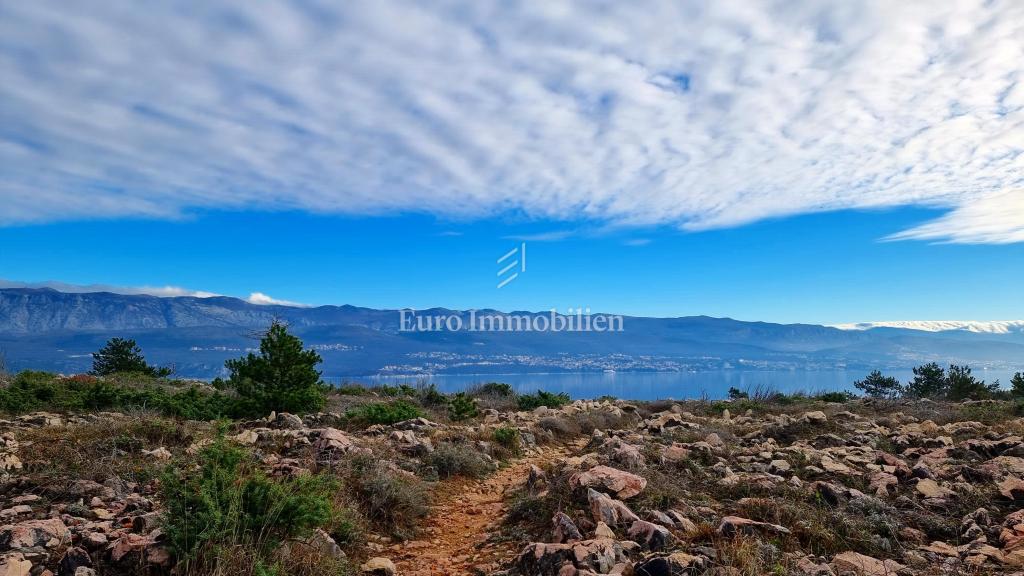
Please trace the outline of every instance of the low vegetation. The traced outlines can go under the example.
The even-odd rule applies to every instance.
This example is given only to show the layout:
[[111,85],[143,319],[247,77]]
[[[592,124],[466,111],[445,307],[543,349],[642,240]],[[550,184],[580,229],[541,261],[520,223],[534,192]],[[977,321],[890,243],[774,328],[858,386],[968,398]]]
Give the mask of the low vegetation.
[[519,410],[533,410],[540,407],[554,408],[559,408],[569,403],[571,399],[567,393],[553,393],[541,390],[539,390],[534,394],[526,394],[518,396],[517,403]]
[[424,412],[421,408],[409,401],[400,399],[386,402],[368,404],[349,410],[345,416],[356,425],[391,424],[423,416]]
[[[311,475],[285,479],[272,479],[256,466],[257,461],[248,451],[230,444],[221,436],[212,444],[202,449],[195,467],[169,467],[161,477],[162,498],[166,507],[163,516],[163,526],[167,541],[180,569],[185,573],[290,574],[283,560],[274,557],[281,545],[291,540],[308,538],[316,528],[329,528],[336,515],[331,497],[338,483],[327,475]],[[241,559],[231,551],[244,549],[246,553]]]

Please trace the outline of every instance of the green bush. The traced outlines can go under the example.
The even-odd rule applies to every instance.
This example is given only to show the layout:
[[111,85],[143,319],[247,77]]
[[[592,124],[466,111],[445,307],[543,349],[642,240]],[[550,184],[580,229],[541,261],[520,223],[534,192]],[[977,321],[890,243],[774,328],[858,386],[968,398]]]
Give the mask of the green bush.
[[739,390],[739,389],[734,387],[730,387],[728,391],[728,398],[732,400],[749,399],[749,392]]
[[331,494],[337,489],[336,482],[325,476],[301,476],[287,480],[270,479],[255,467],[256,459],[247,451],[229,444],[221,437],[200,452],[198,467],[168,468],[161,478],[162,498],[166,506],[163,516],[163,528],[169,546],[184,573],[188,573],[192,567],[215,567],[223,551],[238,547],[251,549],[257,560],[267,559],[279,544],[290,539],[307,537],[314,528],[328,526],[334,516]]
[[521,435],[518,429],[510,427],[498,427],[493,432],[493,437],[495,442],[510,453],[517,456],[521,450]]
[[99,376],[105,376],[117,373],[136,373],[158,378],[169,376],[172,371],[168,368],[156,367],[148,364],[135,340],[119,338],[111,338],[103,348],[93,354],[93,368],[91,374]]
[[366,425],[381,424],[391,424],[423,416],[422,409],[406,400],[395,400],[390,402],[369,404],[351,409],[345,415],[353,422]]
[[510,397],[516,395],[511,385],[506,383],[490,382],[475,387],[470,391],[471,395],[479,397],[481,396]]
[[401,384],[397,386],[393,386],[384,384],[374,388],[382,395],[388,397],[396,397],[403,396],[410,397],[415,396],[417,392],[416,388],[410,386],[405,384]]
[[446,443],[439,446],[424,458],[424,465],[435,471],[438,477],[444,479],[456,476],[478,479],[483,477],[493,470],[491,464],[479,453],[467,447]]
[[464,392],[459,392],[452,397],[449,402],[448,411],[450,419],[454,421],[461,421],[478,416],[478,411],[475,400]]
[[448,396],[438,390],[435,384],[421,385],[417,387],[417,396],[420,403],[425,406],[440,407],[447,405],[448,401]]
[[529,394],[518,396],[518,408],[522,411],[528,411],[543,406],[550,408],[558,408],[568,404],[571,400],[570,396],[564,392],[555,394],[541,390],[537,390],[536,394]]
[[822,402],[841,403],[852,400],[854,396],[848,392],[842,391],[834,391],[830,392],[824,392],[816,394],[813,398]]
[[512,450],[518,448],[520,440],[520,433],[518,429],[510,427],[498,427],[493,432],[493,438],[497,443],[506,448]]
[[288,332],[283,324],[274,322],[261,340],[259,355],[251,353],[244,357],[228,361],[224,364],[230,372],[229,384],[239,395],[238,411],[247,416],[261,416],[273,411],[285,411],[295,413],[302,413],[319,410],[324,406],[327,387],[321,380],[321,373],[315,369],[322,360],[314,350],[305,350],[301,340]]
[[361,396],[370,394],[370,389],[361,384],[353,383],[348,384],[343,384],[332,389],[333,392],[339,395],[356,396]]

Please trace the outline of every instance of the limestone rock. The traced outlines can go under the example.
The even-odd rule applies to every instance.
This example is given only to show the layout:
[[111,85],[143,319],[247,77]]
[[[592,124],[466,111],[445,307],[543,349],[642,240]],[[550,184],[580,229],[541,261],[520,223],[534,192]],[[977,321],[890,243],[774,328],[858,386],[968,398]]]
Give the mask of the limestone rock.
[[588,489],[588,500],[593,518],[595,522],[603,522],[610,526],[625,525],[640,519],[633,511],[621,501],[614,499],[609,496],[592,489]]
[[381,557],[375,557],[370,559],[360,567],[361,573],[376,576],[395,576],[396,572],[395,566],[391,560]]
[[855,552],[849,551],[837,555],[833,558],[832,565],[837,573],[851,572],[860,576],[893,576],[906,567],[892,560],[881,560]]
[[582,540],[583,538],[575,524],[569,516],[562,512],[557,512],[552,519],[552,526],[553,538],[555,543],[562,543]]
[[637,475],[606,466],[601,465],[580,473],[574,474],[570,479],[570,485],[574,487],[603,488],[613,492],[619,499],[626,499],[640,494],[647,484],[647,480]]
[[655,551],[666,549],[673,540],[671,533],[665,527],[649,522],[642,520],[636,520],[630,527],[627,534],[631,540],[639,543],[647,549]]
[[731,537],[743,534],[754,534],[758,533],[765,534],[789,534],[790,530],[782,526],[735,516],[727,516],[722,519],[717,531],[723,536],[727,537]]
[[60,519],[47,519],[45,520],[30,520],[0,527],[0,552],[5,552],[9,550],[19,550],[36,547],[49,548],[59,548],[69,543],[71,539],[71,533]]

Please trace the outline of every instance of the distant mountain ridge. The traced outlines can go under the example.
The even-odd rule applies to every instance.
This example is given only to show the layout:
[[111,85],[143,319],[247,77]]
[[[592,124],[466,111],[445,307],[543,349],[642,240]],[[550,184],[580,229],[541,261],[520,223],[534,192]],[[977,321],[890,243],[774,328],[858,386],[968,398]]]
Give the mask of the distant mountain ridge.
[[[735,368],[817,369],[835,367],[908,367],[922,361],[969,362],[978,365],[1024,365],[1024,331],[921,330],[907,325],[860,326],[850,329],[808,324],[777,324],[701,316],[670,318],[625,317],[624,333],[508,332],[400,332],[398,310],[380,310],[347,305],[310,307],[253,304],[236,298],[214,297],[127,295],[107,292],[68,293],[46,288],[0,288],[0,345],[10,366],[74,372],[89,369],[89,354],[111,336],[128,336],[137,339],[153,362],[172,364],[184,375],[211,376],[221,372],[224,360],[255,346],[254,334],[275,319],[283,320],[324,358],[324,372],[333,376],[385,373],[629,370],[693,370]],[[417,313],[457,315],[466,318],[467,311],[435,309]]]

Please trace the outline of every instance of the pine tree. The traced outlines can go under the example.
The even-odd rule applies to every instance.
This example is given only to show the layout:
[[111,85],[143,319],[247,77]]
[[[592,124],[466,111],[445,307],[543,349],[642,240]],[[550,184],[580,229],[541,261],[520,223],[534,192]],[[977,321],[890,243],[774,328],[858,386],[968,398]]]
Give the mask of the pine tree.
[[936,363],[932,362],[924,365],[913,368],[914,378],[907,386],[905,391],[907,395],[918,398],[936,398],[945,396],[948,384],[945,373],[945,370]]
[[853,385],[867,396],[875,398],[893,398],[899,395],[902,388],[899,382],[896,378],[883,376],[880,371],[876,370],[870,373],[864,380],[856,381]]
[[227,361],[225,365],[230,372],[228,384],[236,390],[241,400],[239,411],[251,415],[264,415],[272,411],[283,411],[300,413],[317,410],[323,407],[325,400],[325,386],[321,380],[321,374],[315,367],[323,361],[314,350],[305,350],[300,339],[289,333],[285,325],[275,321],[261,339],[259,355],[250,353],[245,357]]
[[947,375],[948,386],[947,398],[955,401],[959,400],[988,398],[998,387],[998,383],[990,385],[986,385],[984,381],[976,379],[972,374],[969,366],[950,365]]
[[167,377],[172,371],[168,368],[160,368],[148,365],[138,344],[133,339],[111,338],[103,348],[93,354],[93,365],[92,374],[102,376],[118,373],[137,373],[155,377]]
[[1011,394],[1015,397],[1024,397],[1024,372],[1017,372],[1011,380]]

